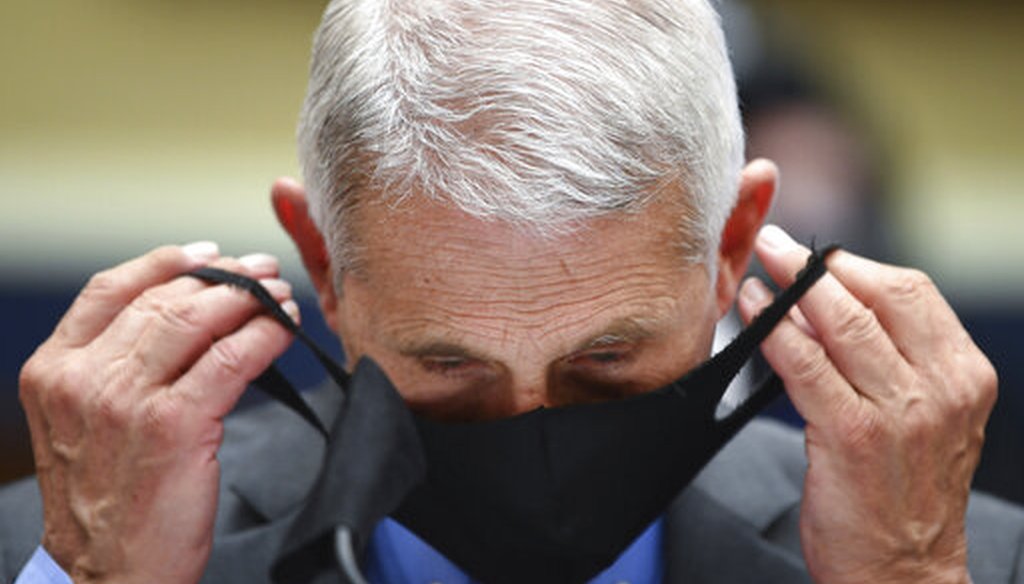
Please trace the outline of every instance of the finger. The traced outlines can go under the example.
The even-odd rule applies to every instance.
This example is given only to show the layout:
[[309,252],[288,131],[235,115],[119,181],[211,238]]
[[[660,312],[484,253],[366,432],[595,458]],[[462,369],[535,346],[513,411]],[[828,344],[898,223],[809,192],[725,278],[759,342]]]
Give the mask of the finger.
[[[155,320],[170,320],[182,325],[181,319],[190,320],[192,316],[203,317],[189,305],[194,295],[213,286],[203,280],[183,274],[164,284],[147,289],[115,317],[107,330],[96,339],[105,345],[101,351],[110,358],[123,357],[133,350],[139,340]],[[238,259],[223,257],[209,263],[210,266],[256,278],[264,278],[268,281],[274,281],[278,272],[277,259],[267,254],[251,254]],[[176,336],[193,332],[190,327],[183,327],[180,331],[171,326],[166,332]],[[283,282],[276,282],[278,288],[287,287],[287,296],[290,296],[290,286]],[[225,290],[229,290],[229,286],[221,285]],[[219,296],[230,296],[222,292]],[[239,291],[239,297],[245,296]]]
[[254,253],[243,256],[238,259],[238,264],[241,269],[233,269],[233,267],[227,267],[223,268],[245,274],[252,279],[277,278],[279,275],[279,263],[276,257],[272,255],[264,253]]
[[217,245],[212,242],[199,242],[183,246],[165,246],[93,276],[79,295],[56,328],[55,337],[63,344],[73,347],[85,345],[102,332],[121,311],[145,290],[168,281],[183,273],[208,264],[219,256]]
[[[210,262],[208,266],[244,275],[257,280],[268,279],[276,279],[279,274],[279,262],[274,256],[264,253],[254,253],[238,258],[222,257]],[[145,291],[146,295],[161,299],[168,298],[172,299],[194,293],[211,285],[202,279],[187,276],[187,273],[183,273],[178,277],[164,284]]]
[[[230,335],[264,309],[260,303],[246,291],[227,285],[216,285],[204,289],[194,294],[177,298],[150,301],[142,308],[126,311],[125,321],[134,321],[122,327],[111,327],[109,344],[116,347],[131,346],[127,361],[136,376],[146,381],[141,387],[150,387],[171,381],[181,376],[216,340]],[[291,298],[291,286],[283,280],[267,279],[260,281],[278,302],[284,302]],[[134,336],[137,322],[145,322],[140,335]],[[147,312],[131,318],[129,312]]]
[[881,324],[902,354],[912,363],[920,365],[934,359],[937,354],[948,354],[971,345],[970,337],[949,305],[927,275],[919,271],[882,264],[847,252],[839,252],[829,259],[829,271],[877,315]]
[[820,336],[800,310],[799,306],[793,306],[789,311],[787,316],[791,319],[796,326],[809,337],[816,341],[820,342]]
[[[787,392],[797,410],[809,423],[824,424],[846,409],[854,401],[860,399],[830,360],[821,344],[803,331],[791,318],[787,317],[780,322],[761,345],[762,354],[783,381]],[[772,302],[772,296],[766,286],[755,278],[749,278],[741,288],[738,302],[741,317],[748,323],[752,320]]]
[[[896,393],[896,381],[901,381],[909,367],[872,311],[866,307],[831,274],[826,273],[797,303],[810,326],[818,333],[821,344],[838,369],[857,391],[876,397],[890,397]],[[806,264],[810,250],[798,244],[778,227],[768,226],[762,230],[756,245],[758,255],[769,274],[781,286],[789,286]]]
[[[201,405],[205,414],[218,419],[230,412],[250,382],[266,369],[285,350],[292,340],[292,335],[271,317],[260,316],[249,321],[237,331],[217,341],[199,359],[195,364],[172,388],[173,392]],[[298,320],[298,309],[293,301],[288,301],[282,306],[294,319]]]

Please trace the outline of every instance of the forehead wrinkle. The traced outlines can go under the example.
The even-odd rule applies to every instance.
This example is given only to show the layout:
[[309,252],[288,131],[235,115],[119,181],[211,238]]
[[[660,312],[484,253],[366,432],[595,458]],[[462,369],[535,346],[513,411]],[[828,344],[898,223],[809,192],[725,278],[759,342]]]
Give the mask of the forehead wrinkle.
[[534,271],[496,268],[485,265],[469,268],[464,265],[457,270],[434,267],[417,269],[418,273],[409,278],[410,285],[402,292],[408,302],[410,295],[422,298],[426,308],[457,316],[493,313],[497,310],[507,310],[511,315],[526,316],[546,316],[547,312],[595,303],[603,299],[626,295],[635,290],[648,295],[674,296],[678,287],[682,285],[679,279],[682,274],[675,272],[666,273],[656,261],[632,264],[628,269],[604,270],[595,269],[572,275],[565,274],[560,268],[546,270],[539,274]]
[[546,292],[552,295],[562,295],[562,288],[578,289],[581,285],[601,284],[629,279],[645,284],[673,279],[682,272],[672,272],[666,274],[663,266],[657,260],[637,261],[613,270],[607,269],[611,262],[606,258],[585,262],[577,262],[573,257],[569,263],[561,259],[558,266],[551,265],[535,266],[509,266],[497,267],[493,265],[481,264],[478,274],[491,275],[480,288],[484,289]]
[[[570,314],[564,319],[551,323],[538,333],[538,340],[543,340],[553,336],[563,334],[567,330],[585,330],[586,334],[579,335],[580,340],[569,340],[563,350],[567,354],[593,347],[601,337],[617,337],[626,342],[639,342],[656,338],[664,334],[676,324],[675,320],[676,316],[670,300],[653,301],[648,297],[642,297],[643,303],[638,302],[623,315],[621,307],[631,301],[616,303],[585,314]],[[595,326],[591,324],[605,317],[609,315],[604,323]]]
[[[627,298],[587,310],[566,311],[556,319],[547,318],[513,321],[505,315],[484,315],[449,310],[446,305],[433,306],[444,316],[419,310],[411,311],[411,316],[394,319],[382,324],[379,330],[385,343],[406,356],[420,356],[444,354],[457,356],[462,355],[486,361],[499,361],[496,357],[487,353],[474,338],[503,343],[514,337],[537,343],[565,334],[567,330],[583,330],[588,332],[562,340],[552,353],[562,356],[599,346],[601,339],[615,338],[619,342],[636,343],[656,338],[666,333],[675,323],[674,300],[666,297],[656,300],[647,294],[637,293]],[[610,313],[610,322],[596,326],[587,326]],[[629,313],[616,315],[624,305],[631,305]]]
[[[367,206],[375,209],[372,215],[378,215],[373,232],[388,232],[388,237],[373,237],[374,245],[368,247],[367,267],[387,266],[396,262],[419,266],[428,265],[440,268],[462,268],[469,264],[477,266],[487,273],[508,274],[509,270],[528,271],[534,278],[553,274],[568,276],[593,268],[600,269],[607,264],[620,261],[623,253],[630,253],[619,246],[607,245],[593,245],[590,236],[609,226],[621,229],[628,225],[638,231],[647,233],[645,250],[632,249],[631,256],[644,258],[651,263],[666,261],[681,268],[693,266],[680,257],[678,246],[666,243],[678,237],[675,226],[664,225],[627,214],[617,214],[613,217],[597,218],[573,232],[554,237],[542,237],[518,232],[511,226],[498,222],[467,217],[458,211],[427,202],[409,201],[397,208],[379,204]],[[458,229],[453,229],[453,223],[458,223]]]
[[657,337],[666,327],[664,322],[649,315],[634,314],[617,318],[599,332],[589,336],[575,347],[574,352],[578,352],[590,349],[617,344],[636,344]]
[[450,348],[459,347],[461,352],[475,353],[478,357],[493,360],[478,349],[473,347],[474,343],[465,341],[474,337],[480,337],[491,340],[496,339],[504,339],[508,337],[507,323],[505,319],[492,317],[474,318],[472,329],[461,325],[457,318],[441,318],[416,312],[412,317],[401,318],[384,323],[378,330],[382,341],[387,345],[401,352],[409,354],[425,354],[426,349],[432,347],[436,349],[444,345]]
[[653,292],[646,287],[639,290],[635,283],[625,282],[617,282],[609,288],[586,290],[585,294],[579,293],[571,297],[564,291],[557,291],[543,296],[529,299],[500,301],[492,299],[485,302],[490,309],[498,308],[508,311],[509,316],[524,320],[524,324],[543,327],[544,323],[550,323],[554,320],[562,320],[562,315],[575,315],[580,320],[591,320],[606,309],[613,309],[640,300],[645,300],[655,296],[666,296],[664,289]]
[[[545,338],[552,334],[546,330],[554,327],[563,329],[568,321],[574,324],[589,322],[610,310],[621,311],[622,307],[652,307],[645,310],[634,310],[638,315],[634,321],[663,320],[660,315],[673,313],[673,308],[678,306],[677,294],[673,294],[673,286],[657,284],[638,285],[636,281],[616,280],[608,287],[576,287],[586,291],[586,296],[559,288],[544,296],[543,301],[538,297],[526,298],[517,290],[518,297],[502,298],[498,295],[477,290],[413,301],[406,299],[400,311],[390,311],[390,322],[382,322],[389,328],[400,327],[405,329],[436,328],[466,329],[467,333],[489,338],[507,337],[511,329],[522,329]],[[645,312],[653,314],[651,318],[643,319],[639,314]]]

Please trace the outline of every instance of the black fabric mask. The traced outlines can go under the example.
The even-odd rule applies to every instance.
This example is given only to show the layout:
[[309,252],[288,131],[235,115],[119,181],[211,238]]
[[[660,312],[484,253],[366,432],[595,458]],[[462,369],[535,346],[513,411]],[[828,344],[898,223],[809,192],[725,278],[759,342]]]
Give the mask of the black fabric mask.
[[249,290],[287,327],[312,349],[348,398],[329,432],[278,372],[270,368],[256,383],[323,432],[329,442],[321,474],[291,526],[273,575],[277,582],[300,582],[312,579],[314,566],[333,550],[331,537],[340,524],[347,548],[342,550],[342,563],[352,582],[361,582],[351,546],[363,545],[378,521],[389,514],[480,581],[495,584],[528,582],[550,584],[585,582],[612,563],[645,528],[666,510],[675,497],[745,423],[783,390],[780,379],[774,374],[727,416],[716,419],[716,408],[727,387],[760,343],[813,283],[826,272],[825,259],[835,245],[812,255],[797,280],[727,347],[674,383],[657,390],[621,400],[543,409],[496,421],[450,424],[432,421],[411,413],[384,373],[370,359],[362,358],[351,378],[304,335],[257,282],[209,267],[192,274],[202,279],[233,284]]

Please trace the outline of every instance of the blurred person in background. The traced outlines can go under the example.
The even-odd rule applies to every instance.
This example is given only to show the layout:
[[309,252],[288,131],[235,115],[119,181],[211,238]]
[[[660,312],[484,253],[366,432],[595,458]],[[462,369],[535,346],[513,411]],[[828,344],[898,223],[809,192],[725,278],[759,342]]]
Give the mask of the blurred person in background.
[[[782,168],[779,193],[768,215],[768,221],[785,227],[796,240],[824,245],[840,242],[844,248],[886,263],[901,261],[885,208],[886,198],[885,182],[887,163],[884,152],[870,133],[870,125],[858,123],[848,106],[820,81],[793,51],[776,47],[762,30],[761,21],[743,2],[723,2],[722,7],[727,38],[731,45],[747,142],[746,155],[748,159],[768,158]],[[734,382],[723,401],[723,412],[739,403],[771,369],[758,355]],[[725,346],[743,327],[739,316],[733,311],[719,323],[715,344],[717,349]],[[798,425],[803,421],[784,397],[767,408],[769,414]],[[751,273],[765,279],[765,272],[756,262]]]
[[[773,302],[759,278],[739,283],[754,252],[773,281],[784,287],[793,282],[811,253],[778,227],[762,227],[777,188],[778,169],[766,159],[746,163],[733,77],[716,15],[708,2],[659,2],[452,3],[443,18],[417,3],[332,2],[315,41],[310,84],[299,130],[306,185],[280,179],[271,191],[279,221],[298,247],[331,328],[339,335],[357,379],[372,358],[416,414],[440,421],[515,421],[532,412],[598,403],[627,407],[700,365],[709,355],[715,323],[736,300],[747,323]],[[926,275],[840,251],[830,257],[826,274],[762,345],[808,426],[803,436],[768,422],[753,422],[637,537],[594,566],[585,552],[559,556],[530,582],[744,582],[1021,582],[1024,511],[968,491],[997,387],[994,372]],[[320,465],[316,434],[276,405],[224,420],[243,390],[292,340],[247,294],[180,275],[205,265],[259,279],[287,313],[299,316],[273,257],[224,258],[211,242],[162,248],[95,276],[23,371],[21,392],[31,426],[38,476],[0,494],[0,576],[27,582],[249,582],[267,579],[279,544]],[[509,580],[476,563],[468,574],[414,532],[383,518],[370,538],[357,543],[371,582]],[[334,542],[317,540],[304,556],[303,581],[335,581],[352,558],[334,555]],[[589,489],[558,501],[550,521],[585,504],[622,476],[585,476]],[[309,396],[322,419],[345,412],[336,387]],[[590,516],[612,515],[635,504],[633,496],[601,500]],[[647,443],[630,454],[658,463],[659,444]],[[500,527],[468,544],[485,549]],[[524,547],[548,534],[540,531],[513,542]],[[624,534],[609,531],[582,535],[619,541]],[[640,500],[651,484],[629,484]],[[511,489],[497,500],[531,496]]]
[[[885,262],[899,263],[908,261],[901,236],[893,221],[894,194],[890,186],[900,158],[893,156],[892,145],[879,137],[880,127],[846,93],[857,93],[852,79],[825,81],[811,65],[811,50],[791,35],[780,38],[779,31],[766,27],[779,15],[777,10],[753,11],[746,3],[725,1],[721,5],[738,81],[741,106],[747,137],[747,158],[770,158],[782,168],[780,190],[767,220],[784,226],[796,239],[821,245],[839,241],[844,248]],[[983,307],[973,306],[969,299],[953,297],[965,323],[995,362],[1005,386],[987,426],[984,452],[976,477],[976,487],[1016,502],[1024,502],[1024,465],[1020,465],[1020,449],[1024,441],[1024,427],[1018,422],[1024,411],[1019,350],[1014,333],[1020,315],[1011,307],[984,303]],[[725,400],[732,404],[752,389],[753,382],[769,370],[762,358],[753,359],[751,370],[738,379]],[[739,316],[732,314],[721,322],[716,346],[723,346],[741,327]],[[798,425],[802,421],[784,398],[767,409],[770,414]],[[755,263],[753,273],[764,278],[765,274]]]

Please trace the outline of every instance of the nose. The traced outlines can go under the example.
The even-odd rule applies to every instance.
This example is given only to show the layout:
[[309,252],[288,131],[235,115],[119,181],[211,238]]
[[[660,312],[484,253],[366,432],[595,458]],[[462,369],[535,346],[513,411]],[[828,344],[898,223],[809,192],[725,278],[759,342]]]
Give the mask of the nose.
[[523,413],[543,407],[551,407],[556,404],[551,400],[547,382],[541,381],[542,382],[519,385],[514,385],[511,391],[511,398],[509,406],[510,411],[508,415],[514,415]]
[[507,404],[510,411],[505,415],[515,415],[541,408],[559,407],[581,402],[594,401],[590,397],[581,392],[565,379],[560,379],[553,365],[545,368],[538,368],[525,374],[521,372],[513,378]]

